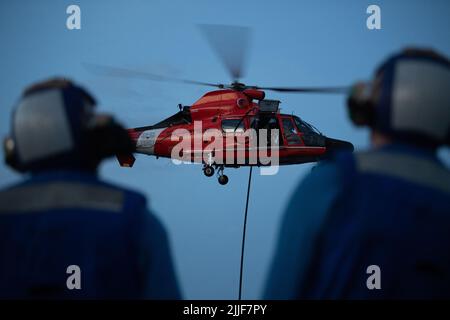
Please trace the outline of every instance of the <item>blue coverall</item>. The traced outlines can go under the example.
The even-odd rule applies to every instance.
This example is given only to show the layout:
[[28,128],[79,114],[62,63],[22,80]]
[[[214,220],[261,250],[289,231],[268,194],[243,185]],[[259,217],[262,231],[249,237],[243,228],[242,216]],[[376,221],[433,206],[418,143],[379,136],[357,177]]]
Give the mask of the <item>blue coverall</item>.
[[[117,298],[180,299],[180,294],[170,253],[166,232],[156,217],[146,210],[146,199],[140,194],[102,182],[93,174],[70,171],[55,171],[36,174],[24,182],[0,192],[0,298],[38,298],[113,299]],[[74,288],[67,283],[70,276],[75,273],[68,267],[73,265],[79,267],[81,289]]]
[[[320,164],[303,180],[295,191],[284,215],[280,232],[278,245],[270,272],[264,298],[269,299],[360,299],[383,298],[450,298],[450,171],[442,165],[433,151],[404,144],[392,144],[375,150],[354,154],[340,154],[333,159]],[[372,265],[379,267],[381,289],[367,287],[367,280],[373,274],[366,269]]]

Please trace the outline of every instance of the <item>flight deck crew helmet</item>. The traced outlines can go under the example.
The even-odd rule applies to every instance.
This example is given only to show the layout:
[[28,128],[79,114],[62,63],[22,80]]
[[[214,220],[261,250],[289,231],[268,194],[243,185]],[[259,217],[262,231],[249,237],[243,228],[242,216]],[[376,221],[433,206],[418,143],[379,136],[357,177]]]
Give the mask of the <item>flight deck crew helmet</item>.
[[95,170],[102,159],[116,154],[133,152],[133,145],[125,129],[115,122],[113,118],[107,115],[99,115],[94,112],[96,101],[87,91],[64,78],[56,78],[35,84],[25,90],[14,110],[12,117],[12,126],[11,135],[4,140],[4,150],[6,163],[16,170],[23,172],[28,171],[32,172],[53,169],[72,169]]
[[387,59],[376,71],[374,80],[370,83],[356,83],[348,99],[347,104],[350,117],[355,124],[368,126],[397,140],[406,141],[424,146],[435,147],[445,144],[450,145],[450,62],[447,58],[431,50],[417,49],[408,49]]

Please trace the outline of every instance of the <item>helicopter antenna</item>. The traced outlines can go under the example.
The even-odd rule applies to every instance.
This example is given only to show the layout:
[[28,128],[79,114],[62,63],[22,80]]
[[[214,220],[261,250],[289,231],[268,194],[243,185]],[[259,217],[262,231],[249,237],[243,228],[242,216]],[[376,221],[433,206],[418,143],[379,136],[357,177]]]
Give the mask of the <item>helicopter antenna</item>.
[[245,211],[244,217],[243,232],[242,244],[241,253],[240,272],[239,285],[239,291],[238,300],[242,300],[242,284],[243,277],[244,255],[245,245],[246,233],[247,217],[248,211],[248,207],[250,191],[252,175],[252,172],[253,166],[250,166],[247,193]]

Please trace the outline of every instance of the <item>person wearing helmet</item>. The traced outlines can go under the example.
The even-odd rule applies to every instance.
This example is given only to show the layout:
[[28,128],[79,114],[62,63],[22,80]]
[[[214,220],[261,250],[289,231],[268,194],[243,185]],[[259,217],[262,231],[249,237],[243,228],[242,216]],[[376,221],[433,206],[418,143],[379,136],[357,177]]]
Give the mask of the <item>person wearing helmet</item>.
[[146,199],[141,194],[106,183],[97,177],[97,167],[103,159],[118,154],[125,154],[133,151],[133,145],[125,129],[114,121],[111,116],[94,113],[95,100],[88,92],[70,81],[62,78],[56,78],[33,85],[24,92],[13,113],[11,136],[5,139],[4,147],[6,163],[17,171],[29,174],[25,181],[0,192],[0,299],[73,299],[121,298],[178,299],[180,295],[169,250],[167,235],[163,227],[156,217],[147,210]]
[[350,95],[347,103],[350,117],[355,124],[367,126],[371,129],[371,149],[364,152],[336,154],[333,158],[320,164],[300,183],[288,205],[282,223],[277,247],[266,287],[265,298],[272,299],[361,299],[450,298],[450,172],[437,158],[437,148],[450,144],[450,64],[447,58],[431,50],[408,49],[391,57],[377,69],[373,83],[357,83]]

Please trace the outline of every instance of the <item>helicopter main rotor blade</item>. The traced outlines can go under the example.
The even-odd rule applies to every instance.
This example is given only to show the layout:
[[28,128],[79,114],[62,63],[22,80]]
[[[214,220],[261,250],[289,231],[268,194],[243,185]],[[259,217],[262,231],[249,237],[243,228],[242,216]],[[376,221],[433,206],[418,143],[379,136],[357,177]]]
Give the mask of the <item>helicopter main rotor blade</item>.
[[203,24],[198,26],[204,35],[210,45],[222,62],[229,73],[233,81],[237,81],[244,76],[244,71],[246,57],[251,36],[251,31],[249,27],[221,25],[207,25]]
[[174,82],[197,85],[215,87],[220,88],[224,88],[224,84],[217,84],[198,81],[165,76],[159,75],[144,71],[141,71],[124,68],[101,65],[88,63],[84,63],[85,67],[86,67],[93,72],[100,75],[124,78],[128,78],[150,80],[155,81]]
[[278,92],[293,93],[319,93],[340,94],[345,94],[349,92],[350,88],[351,87],[262,87],[254,86],[250,88],[257,89],[274,91]]

